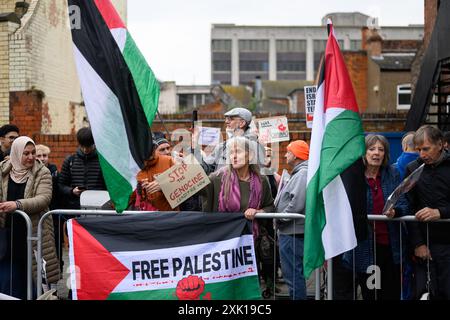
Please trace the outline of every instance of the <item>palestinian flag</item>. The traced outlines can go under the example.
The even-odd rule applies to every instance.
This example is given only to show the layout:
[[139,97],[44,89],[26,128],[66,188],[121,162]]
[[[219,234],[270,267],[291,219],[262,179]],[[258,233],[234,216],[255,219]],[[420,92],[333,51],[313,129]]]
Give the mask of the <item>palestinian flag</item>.
[[325,259],[329,259],[354,248],[358,242],[355,232],[355,223],[359,227],[365,214],[365,189],[364,170],[361,159],[365,152],[365,144],[363,128],[352,84],[336,39],[334,35],[332,25],[329,20],[329,36],[326,48],[324,61],[322,65],[317,92],[311,142],[307,184],[305,233],[304,264],[305,276],[309,277],[312,271],[323,265]]
[[223,300],[233,299],[240,300],[261,299],[251,225],[241,214],[183,213],[156,213],[149,215],[117,216],[98,218],[83,218],[70,220],[68,224],[70,267],[73,298],[77,300]]
[[150,127],[157,111],[159,96],[159,84],[152,71],[139,51],[118,14],[109,0],[68,0],[75,57],[82,93],[97,149],[105,181],[111,198],[119,212],[124,210],[127,206],[130,195],[136,186],[136,175],[144,165],[144,160],[150,156],[152,148]]

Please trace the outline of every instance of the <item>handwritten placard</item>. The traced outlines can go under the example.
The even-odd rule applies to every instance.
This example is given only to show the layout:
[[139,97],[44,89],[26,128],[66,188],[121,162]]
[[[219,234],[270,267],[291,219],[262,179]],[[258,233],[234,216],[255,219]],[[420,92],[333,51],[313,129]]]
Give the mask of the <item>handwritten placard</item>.
[[195,159],[192,154],[183,159],[183,162],[172,167],[156,177],[166,198],[172,208],[175,208],[198,192],[211,182],[210,181],[207,175],[199,163]]
[[290,141],[288,122],[287,117],[274,117],[272,118],[268,118],[258,119],[258,123],[259,139],[260,143],[264,144],[277,142]]
[[212,145],[216,145],[220,143],[221,137],[221,130],[220,128],[208,127],[200,127],[199,130],[199,144],[207,146]]

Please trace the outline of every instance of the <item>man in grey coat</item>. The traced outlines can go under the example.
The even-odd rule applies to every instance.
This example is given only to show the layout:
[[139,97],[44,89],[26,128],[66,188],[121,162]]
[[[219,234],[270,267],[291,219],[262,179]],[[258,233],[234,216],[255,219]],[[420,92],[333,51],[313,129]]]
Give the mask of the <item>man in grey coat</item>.
[[[304,300],[307,298],[306,291],[306,284],[303,272],[304,223],[304,219],[282,219],[277,221],[277,226],[279,238],[279,246],[281,267],[284,279],[289,287],[289,292],[291,299],[298,300]],[[281,213],[294,213],[305,214],[305,209],[306,191],[309,151],[309,147],[305,141],[299,140],[290,143],[287,148],[287,152],[285,156],[288,164],[292,169],[291,176],[288,181],[282,181],[279,193],[275,202],[276,212]]]
[[[250,131],[250,126],[252,119],[252,114],[248,109],[242,108],[235,108],[225,113],[225,122],[227,138],[231,138],[235,136],[243,136],[256,143],[257,143],[257,153],[253,163],[264,167],[265,159],[265,150],[263,146],[258,143],[258,137]],[[211,155],[205,157],[201,163],[203,168],[207,174],[209,174],[218,170],[230,162],[227,158],[226,141],[216,146]]]

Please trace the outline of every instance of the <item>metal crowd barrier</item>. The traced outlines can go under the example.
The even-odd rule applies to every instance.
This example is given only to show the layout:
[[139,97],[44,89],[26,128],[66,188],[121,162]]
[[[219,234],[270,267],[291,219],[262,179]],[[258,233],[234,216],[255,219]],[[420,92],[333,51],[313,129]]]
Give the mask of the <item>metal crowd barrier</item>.
[[[37,276],[42,274],[42,232],[43,222],[49,217],[53,215],[80,216],[113,216],[118,215],[116,211],[98,210],[53,210],[55,211],[50,211],[43,215],[39,221],[37,233],[37,238],[32,240],[37,240]],[[256,215],[257,219],[303,219],[306,217],[300,214],[262,213]],[[38,298],[42,293],[42,277],[38,276],[36,288]],[[319,284],[318,290],[316,284],[316,299],[320,299],[320,274],[318,269],[316,272],[316,283],[318,280]],[[125,211],[120,215],[130,215],[150,213],[151,212],[135,211]]]
[[[368,220],[374,223],[378,221],[385,222],[405,222],[426,223],[426,224],[433,223],[445,223],[450,222],[450,219],[441,219],[436,221],[424,222],[419,221],[412,215],[408,216],[404,216],[399,218],[389,218],[383,215],[368,215]],[[327,300],[333,300],[333,260],[327,260],[327,279],[326,277],[327,285]],[[400,266],[401,272],[403,269],[402,235],[402,224],[399,224],[399,228],[400,232],[399,234],[400,240]],[[401,297],[403,297],[403,282],[401,282]],[[428,234],[429,232],[427,228],[427,247],[429,247]],[[373,236],[374,243],[376,238],[375,231],[375,227],[373,231],[374,237]],[[376,252],[374,252],[374,263],[376,266]],[[402,279],[402,272],[399,273]],[[375,291],[375,300],[376,298],[376,289]]]
[[[30,217],[23,211],[18,210],[10,214],[16,214],[21,216],[25,220],[26,226],[26,232],[27,252],[26,257],[27,255],[27,271],[26,275],[27,279],[27,300],[32,300],[32,292],[33,294],[32,287],[32,241],[38,240],[32,236],[32,225]],[[0,300],[17,300],[17,298],[6,295],[0,295]]]
[[[37,275],[42,274],[42,231],[43,221],[52,215],[83,216],[113,216],[118,214],[114,211],[98,210],[55,210],[46,213],[39,222],[37,234],[37,238],[27,237],[29,258],[31,255],[31,240],[37,241]],[[305,216],[300,214],[274,213],[258,213],[255,219],[305,219]],[[327,263],[326,282],[326,300],[333,300],[333,261],[328,259]],[[385,216],[377,215],[369,215],[368,220],[374,223],[377,221],[390,222],[420,222],[413,216],[408,216],[392,219]],[[321,300],[321,267],[315,270],[315,300]],[[31,259],[29,259],[28,268],[28,298],[31,299]],[[42,277],[37,276],[37,296],[39,297],[42,293]],[[25,213],[19,212],[27,221],[29,229],[29,234],[31,234],[31,222]],[[146,213],[139,211],[126,211],[121,215],[132,215]],[[450,222],[450,219],[427,222],[425,223],[441,223]],[[400,240],[402,237],[402,226],[400,223]],[[401,255],[400,262],[403,260]]]

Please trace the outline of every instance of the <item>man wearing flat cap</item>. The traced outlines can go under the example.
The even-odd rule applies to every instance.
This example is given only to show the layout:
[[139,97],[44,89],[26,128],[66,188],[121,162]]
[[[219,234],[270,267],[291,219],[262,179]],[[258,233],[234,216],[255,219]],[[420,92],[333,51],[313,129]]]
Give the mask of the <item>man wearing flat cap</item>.
[[[304,223],[303,219],[282,219],[276,222],[279,236],[279,245],[281,268],[283,273],[283,277],[288,285],[290,297],[295,300],[306,300],[306,284],[303,272]],[[276,212],[281,214],[286,213],[292,213],[305,214],[306,193],[309,150],[308,144],[302,140],[298,140],[290,143],[287,148],[287,152],[285,156],[287,163],[292,169],[291,176],[288,181],[282,181],[281,184],[279,194],[275,201]]]
[[[227,139],[236,136],[243,136],[257,143],[257,158],[253,161],[261,166],[264,166],[265,154],[265,150],[263,146],[258,143],[258,138],[255,134],[251,133],[250,126],[252,119],[252,113],[247,109],[241,107],[235,108],[225,113],[225,120]],[[208,175],[209,174],[218,170],[227,164],[227,157],[226,142],[222,142],[221,144],[218,144],[210,156],[204,158],[202,165]]]

